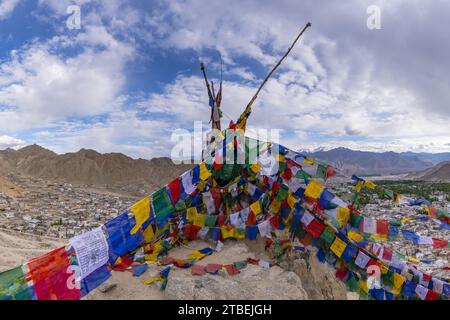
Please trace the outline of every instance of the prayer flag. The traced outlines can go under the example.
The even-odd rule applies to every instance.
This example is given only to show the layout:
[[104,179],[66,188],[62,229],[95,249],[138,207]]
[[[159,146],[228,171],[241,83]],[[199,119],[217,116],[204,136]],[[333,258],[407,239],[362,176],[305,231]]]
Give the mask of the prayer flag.
[[150,200],[149,196],[147,196],[132,206],[130,209],[134,214],[135,216],[136,223],[134,227],[130,232],[132,233],[130,234],[136,234],[139,230],[142,225],[150,218]]
[[336,256],[340,258],[342,255],[346,247],[347,246],[345,242],[340,239],[336,237],[335,241],[333,243],[330,248],[330,249]]
[[308,184],[305,190],[304,196],[315,199],[318,199],[324,189],[324,186],[314,179],[312,179]]

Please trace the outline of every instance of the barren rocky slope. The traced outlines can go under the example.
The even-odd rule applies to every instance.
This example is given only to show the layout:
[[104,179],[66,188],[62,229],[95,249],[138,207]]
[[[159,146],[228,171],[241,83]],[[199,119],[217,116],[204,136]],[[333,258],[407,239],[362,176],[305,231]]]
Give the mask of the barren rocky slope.
[[168,158],[157,158],[149,160],[139,159],[133,159],[122,154],[117,153],[101,154],[93,150],[83,149],[77,152],[60,155],[37,145],[33,145],[17,150],[8,149],[0,152],[0,173],[6,174],[13,170],[20,173],[43,179],[62,181],[74,184],[102,187],[107,187],[114,190],[128,191],[137,195],[142,195],[168,183],[172,179],[189,169],[192,165],[176,165]]

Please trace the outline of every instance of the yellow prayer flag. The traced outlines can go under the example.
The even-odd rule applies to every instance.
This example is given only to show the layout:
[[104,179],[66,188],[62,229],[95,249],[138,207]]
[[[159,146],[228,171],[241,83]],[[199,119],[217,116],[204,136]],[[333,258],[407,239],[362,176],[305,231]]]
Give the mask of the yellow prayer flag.
[[389,269],[386,265],[382,264],[381,267],[381,274],[384,275],[388,273]]
[[243,229],[239,230],[238,228],[234,228],[234,238],[237,240],[244,240],[245,238],[245,229]]
[[186,222],[191,223],[193,223],[198,213],[196,207],[191,207],[187,209],[186,214]]
[[416,263],[420,263],[420,260],[412,257],[408,257],[408,261]]
[[150,224],[145,230],[143,233],[144,238],[146,243],[148,243],[152,242],[155,238],[155,236],[152,225]]
[[314,179],[310,181],[307,186],[304,193],[305,196],[310,198],[317,199],[319,198],[321,194],[325,187],[316,180]]
[[367,281],[362,279],[359,280],[359,285],[362,290],[367,294],[368,294],[369,289],[368,291]]
[[150,215],[150,200],[149,196],[148,196],[138,202],[131,207],[130,210],[134,213],[135,217],[136,223],[134,227],[129,233],[133,234],[137,233],[142,225],[149,219]]
[[272,202],[269,207],[269,209],[272,213],[277,214],[279,211],[281,207],[281,203],[276,197]]
[[363,240],[363,236],[360,234],[354,231],[349,231],[347,234],[348,238],[356,242],[361,242]]
[[157,228],[156,231],[156,235],[155,235],[157,239],[160,235],[162,235],[168,228],[169,230],[169,226],[168,224],[164,226],[160,229]]
[[152,253],[145,256],[145,259],[148,261],[157,261],[158,256],[160,251],[164,249],[161,245],[161,243],[162,239],[154,244],[154,248]]
[[261,171],[261,165],[259,163],[255,163],[255,164],[250,165],[251,170],[255,173],[257,173]]
[[277,159],[278,162],[285,162],[285,158],[284,155],[278,154]]
[[200,167],[200,175],[199,175],[201,180],[204,181],[208,179],[212,174],[211,173],[207,168],[205,162],[203,162],[199,165]]
[[201,181],[197,184],[197,188],[199,191],[203,191],[206,185],[207,185],[207,181]]
[[403,284],[406,280],[406,278],[400,274],[396,273],[393,274],[393,280],[392,278],[394,288],[399,289],[401,288]]
[[355,190],[359,192],[360,191],[361,191],[363,184],[364,186],[364,181],[359,181],[354,188]]
[[191,259],[200,260],[204,258],[204,257],[208,255],[203,253],[202,253],[198,251],[196,251],[187,256],[187,259]]
[[370,189],[375,189],[376,185],[376,184],[371,181],[365,181],[365,186]]
[[380,241],[387,241],[387,235],[382,235],[373,234],[370,236],[373,240]]
[[315,164],[315,160],[310,158],[305,158],[303,162],[305,164],[309,165],[313,165]]
[[287,200],[288,204],[290,208],[294,208],[295,204],[297,203],[297,199],[291,194],[290,194]]
[[256,215],[260,214],[262,212],[260,204],[260,202],[258,201],[255,202],[250,205],[250,207],[251,211]]
[[223,238],[226,239],[230,238],[234,238],[235,233],[234,228],[235,227],[227,226],[222,226],[221,229],[221,233]]
[[414,217],[408,217],[410,218],[405,218],[401,220],[401,224],[402,224],[406,223],[415,219]]
[[330,250],[334,253],[340,258],[345,249],[347,245],[346,243],[337,237],[336,238],[330,248]]
[[154,282],[158,281],[160,282],[165,280],[162,277],[158,276],[145,281],[144,284],[147,285],[148,285]]
[[199,227],[203,227],[205,223],[205,221],[206,215],[204,214],[197,214],[194,219],[194,225]]
[[347,223],[350,217],[350,208],[338,207],[338,211],[336,216],[336,220],[338,221],[341,227],[345,226]]

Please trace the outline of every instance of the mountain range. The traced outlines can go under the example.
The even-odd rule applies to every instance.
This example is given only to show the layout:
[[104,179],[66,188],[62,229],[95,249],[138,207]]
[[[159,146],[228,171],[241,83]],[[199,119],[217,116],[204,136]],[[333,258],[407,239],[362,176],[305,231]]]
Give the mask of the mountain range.
[[154,158],[150,160],[140,159],[133,159],[121,153],[114,153],[102,154],[92,150],[82,149],[78,152],[59,155],[38,145],[32,145],[18,150],[8,149],[0,151],[0,174],[6,175],[10,172],[15,172],[32,177],[96,187],[104,187],[116,191],[121,190],[138,195],[150,192],[166,184],[193,166],[185,164],[176,165],[168,158]]
[[441,162],[450,160],[450,152],[446,153],[423,153],[405,152],[401,153],[391,152],[382,152],[382,153],[352,150],[345,148],[336,148],[327,151],[323,150],[312,152],[305,152],[308,156],[324,160],[330,163],[344,172],[349,174],[366,175],[386,175],[416,172],[431,168]]

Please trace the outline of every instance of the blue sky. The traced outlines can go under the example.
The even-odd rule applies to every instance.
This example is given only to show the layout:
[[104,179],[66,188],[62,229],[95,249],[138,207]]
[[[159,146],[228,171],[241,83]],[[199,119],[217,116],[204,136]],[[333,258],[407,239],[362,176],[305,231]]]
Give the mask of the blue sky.
[[[220,73],[219,52],[224,60],[224,125],[238,117],[264,77],[307,21],[313,25],[258,98],[249,123],[249,130],[282,128],[280,142],[294,149],[332,148],[341,146],[369,151],[450,151],[450,66],[448,60],[450,55],[449,20],[450,4],[443,0],[427,1],[326,1],[319,6],[313,0],[291,1],[214,1],[186,0],[182,1],[76,0],[0,0],[0,148],[17,147],[37,143],[60,153],[90,148],[103,152],[122,152],[133,157],[147,158],[170,155],[172,132],[176,129],[193,130],[195,120],[207,125],[209,108],[199,63],[205,61],[209,77],[217,83]],[[381,30],[367,29],[367,6],[377,4],[381,10]],[[76,4],[81,8],[81,27],[78,31],[67,28],[67,7]]]

